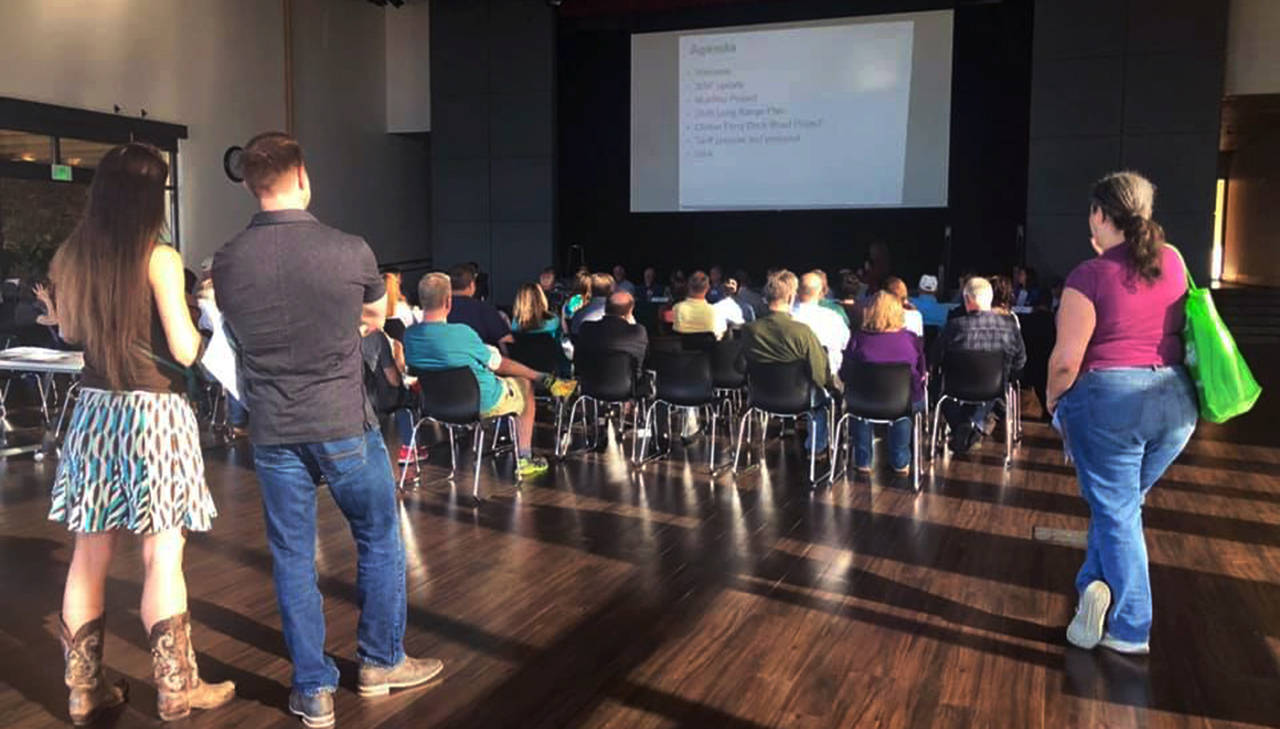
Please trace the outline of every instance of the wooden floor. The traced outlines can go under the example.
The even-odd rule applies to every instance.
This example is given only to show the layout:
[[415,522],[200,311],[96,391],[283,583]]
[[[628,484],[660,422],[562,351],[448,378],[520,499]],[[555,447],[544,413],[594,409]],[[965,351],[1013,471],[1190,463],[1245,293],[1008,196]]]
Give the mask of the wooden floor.
[[[1073,608],[1072,581],[1083,553],[1075,547],[1033,540],[1035,527],[1083,530],[1088,515],[1052,430],[1030,418],[1014,469],[1005,472],[997,443],[939,465],[919,496],[888,480],[841,482],[812,494],[799,484],[804,463],[794,444],[771,446],[769,470],[713,482],[700,472],[701,445],[670,463],[631,469],[614,452],[564,461],[548,477],[515,491],[508,476],[485,475],[489,500],[478,508],[446,486],[425,489],[403,500],[402,524],[409,551],[409,652],[444,658],[444,679],[428,689],[371,701],[354,695],[355,561],[351,537],[330,498],[322,496],[318,557],[330,631],[328,646],[344,674],[336,702],[339,727],[702,727],[731,729],[849,727],[1179,727],[1280,726],[1280,451],[1273,408],[1226,428],[1205,427],[1149,498],[1145,512],[1156,614],[1150,659],[1066,648],[1062,631]],[[221,515],[211,533],[192,537],[186,563],[196,638],[205,677],[237,681],[239,698],[228,708],[189,720],[194,727],[295,727],[299,723],[284,713],[290,671],[276,610],[256,483],[245,445],[206,451],[209,478]],[[53,464],[14,459],[0,469],[0,726],[28,729],[66,725],[60,652],[52,630],[70,550],[66,532],[45,520]],[[135,545],[118,558],[109,588],[107,665],[131,681],[132,702],[100,726],[157,727],[145,639],[138,618],[141,570]]]

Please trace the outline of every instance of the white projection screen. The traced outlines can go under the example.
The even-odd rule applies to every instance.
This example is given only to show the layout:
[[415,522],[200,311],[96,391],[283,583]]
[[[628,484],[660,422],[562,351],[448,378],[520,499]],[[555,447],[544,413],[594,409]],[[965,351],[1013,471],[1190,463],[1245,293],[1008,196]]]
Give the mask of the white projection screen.
[[630,210],[636,212],[922,207],[947,206],[952,58],[953,10],[936,11],[632,35],[631,42],[631,139]]

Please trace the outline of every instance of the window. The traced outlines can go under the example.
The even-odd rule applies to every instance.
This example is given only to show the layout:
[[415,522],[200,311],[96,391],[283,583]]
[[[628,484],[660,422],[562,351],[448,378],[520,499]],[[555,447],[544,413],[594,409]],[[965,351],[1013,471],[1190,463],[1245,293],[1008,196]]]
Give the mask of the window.
[[53,157],[53,137],[14,130],[0,129],[0,161],[51,164]]
[[171,171],[165,189],[167,228],[165,238],[176,247],[180,246],[178,170],[178,141],[187,137],[187,127],[143,119],[0,97],[0,268],[5,275],[41,276],[53,251],[77,221],[83,209],[88,185],[103,156],[113,147],[131,141],[145,141],[160,149]]

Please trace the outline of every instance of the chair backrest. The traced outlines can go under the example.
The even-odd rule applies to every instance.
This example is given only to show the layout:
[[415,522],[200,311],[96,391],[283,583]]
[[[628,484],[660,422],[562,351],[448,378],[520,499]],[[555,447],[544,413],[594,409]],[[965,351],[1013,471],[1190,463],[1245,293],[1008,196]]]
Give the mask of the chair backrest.
[[446,423],[465,424],[473,423],[479,420],[480,397],[478,384],[475,375],[468,366],[443,370],[431,371],[410,368],[409,374],[417,377],[421,386],[420,411],[424,415]]
[[878,363],[856,362],[851,364],[851,380],[846,383],[845,400],[848,411],[853,415],[869,419],[886,420],[909,416],[912,411],[912,369],[909,363]]
[[711,350],[711,367],[714,386],[721,389],[737,389],[745,386],[747,377],[742,358],[742,351],[745,343],[743,339],[727,337],[715,343]]
[[554,373],[560,369],[560,361],[563,356],[561,346],[552,333],[522,333],[513,333],[513,341],[508,345],[507,353],[510,358],[537,371]]
[[807,412],[811,407],[811,396],[812,384],[809,377],[807,360],[785,363],[748,363],[747,371],[750,406],[776,414],[793,415]]
[[708,352],[716,345],[717,339],[714,333],[706,332],[700,332],[696,333],[682,333],[678,335],[681,343],[682,348],[686,351],[691,351]]
[[946,352],[942,363],[943,383],[943,394],[966,400],[977,401],[993,400],[1004,396],[1006,377],[1004,369],[1004,355],[1003,351],[981,350],[951,350]]
[[596,353],[579,359],[575,362],[575,372],[582,394],[607,402],[621,402],[634,398],[635,373],[631,356],[625,352],[613,351]]
[[656,397],[675,405],[698,406],[708,404],[714,400],[714,386],[712,375],[710,357],[704,352],[663,352],[651,354],[651,364],[656,373]]
[[384,322],[383,330],[391,339],[402,342],[406,329],[404,322],[397,318],[389,318]]

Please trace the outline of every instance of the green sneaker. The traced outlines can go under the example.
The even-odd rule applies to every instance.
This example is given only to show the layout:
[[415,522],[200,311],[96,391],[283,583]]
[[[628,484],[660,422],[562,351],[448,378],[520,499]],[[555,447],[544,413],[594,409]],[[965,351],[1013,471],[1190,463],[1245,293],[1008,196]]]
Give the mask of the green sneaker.
[[533,456],[526,458],[519,458],[517,463],[516,472],[517,476],[521,478],[529,478],[541,475],[549,470],[549,465],[546,459],[540,457]]
[[552,377],[548,377],[547,384],[547,388],[553,397],[558,398],[565,398],[571,395],[577,388],[577,380],[563,379]]

